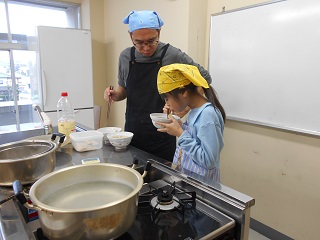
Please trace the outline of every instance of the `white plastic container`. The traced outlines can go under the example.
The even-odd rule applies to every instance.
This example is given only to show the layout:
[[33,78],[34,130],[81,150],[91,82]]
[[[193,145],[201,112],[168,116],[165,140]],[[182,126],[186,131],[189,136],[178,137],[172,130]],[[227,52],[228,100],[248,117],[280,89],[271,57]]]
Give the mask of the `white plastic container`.
[[77,132],[71,133],[70,136],[72,143],[73,146],[76,151],[81,152],[94,150],[101,149],[103,144],[103,135],[102,133],[95,130],[89,130],[91,131]]

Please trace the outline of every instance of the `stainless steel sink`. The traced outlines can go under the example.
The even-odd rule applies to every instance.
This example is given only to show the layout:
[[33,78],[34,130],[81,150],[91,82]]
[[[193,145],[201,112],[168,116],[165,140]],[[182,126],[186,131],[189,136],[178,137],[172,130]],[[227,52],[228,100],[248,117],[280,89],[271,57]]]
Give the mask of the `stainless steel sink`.
[[0,134],[0,144],[3,144],[11,142],[18,141],[33,137],[40,135],[44,135],[44,128],[38,128],[40,129],[36,129],[24,131],[14,132],[4,133]]
[[[38,128],[40,129],[35,129],[23,131],[16,132],[0,133],[0,145],[3,144],[11,142],[25,140],[25,139],[34,137],[39,136],[45,136],[45,129],[43,128]],[[83,125],[77,123],[76,128],[76,132],[91,130],[91,129]],[[54,126],[53,128],[53,132],[57,132],[57,126]],[[48,137],[48,140],[50,140],[50,137]]]

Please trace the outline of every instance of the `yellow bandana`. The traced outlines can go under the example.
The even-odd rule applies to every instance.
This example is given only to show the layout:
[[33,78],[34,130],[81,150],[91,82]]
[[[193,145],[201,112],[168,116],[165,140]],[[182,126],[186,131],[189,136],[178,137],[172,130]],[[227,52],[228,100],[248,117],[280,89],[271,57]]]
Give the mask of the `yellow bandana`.
[[205,88],[209,88],[207,81],[202,77],[197,67],[192,65],[182,64],[172,64],[165,66],[161,67],[158,73],[157,82],[158,90],[160,94],[166,93],[171,91],[177,88],[181,88],[187,85],[191,82],[196,86],[200,86]]

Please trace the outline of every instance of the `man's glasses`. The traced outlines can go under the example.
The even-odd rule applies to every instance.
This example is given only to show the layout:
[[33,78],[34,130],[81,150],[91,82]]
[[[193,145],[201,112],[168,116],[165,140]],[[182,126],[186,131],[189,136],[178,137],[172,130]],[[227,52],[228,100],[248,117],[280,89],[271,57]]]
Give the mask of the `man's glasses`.
[[146,41],[138,41],[134,42],[133,40],[133,45],[137,48],[141,49],[146,46],[152,47],[157,45],[159,41],[160,40],[150,40]]

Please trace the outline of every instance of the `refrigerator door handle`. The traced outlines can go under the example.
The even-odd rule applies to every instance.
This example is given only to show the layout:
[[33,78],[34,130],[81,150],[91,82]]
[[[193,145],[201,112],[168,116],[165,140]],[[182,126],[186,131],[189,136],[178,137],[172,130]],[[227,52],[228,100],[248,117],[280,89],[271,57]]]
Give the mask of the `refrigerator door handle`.
[[46,86],[46,82],[45,73],[43,69],[42,71],[42,81],[43,97],[43,105],[46,106],[47,91],[45,90],[47,89]]

